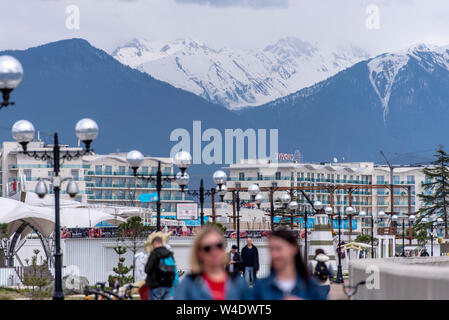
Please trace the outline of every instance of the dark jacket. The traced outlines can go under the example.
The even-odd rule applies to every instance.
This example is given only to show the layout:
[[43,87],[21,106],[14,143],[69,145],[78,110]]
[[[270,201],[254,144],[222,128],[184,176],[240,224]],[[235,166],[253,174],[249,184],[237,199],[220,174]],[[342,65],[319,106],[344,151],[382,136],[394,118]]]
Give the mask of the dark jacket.
[[[275,275],[273,271],[268,278],[260,279],[256,282],[252,291],[252,298],[256,300],[282,300],[284,296],[283,292],[279,289],[275,281]],[[319,285],[316,281],[311,278],[309,278],[307,285],[298,275],[295,287],[292,292],[291,295],[301,298],[305,300],[325,300],[327,297],[327,292],[323,290],[323,287]]]
[[[241,255],[237,252],[236,252],[233,260],[235,261],[234,266],[234,273],[235,273],[242,270],[242,259]],[[230,263],[228,263],[226,267],[227,271],[230,272],[229,266],[230,268]],[[229,254],[229,261],[231,261],[231,251]]]
[[[175,287],[174,300],[212,300],[213,298],[207,285],[201,274],[188,274],[182,278],[180,284]],[[246,300],[250,298],[249,289],[243,277],[230,275],[225,286],[226,289],[225,300]]]
[[152,288],[156,288],[161,286],[158,281],[157,276],[157,271],[159,264],[160,259],[168,257],[174,255],[167,248],[162,246],[154,249],[151,253],[148,259],[147,263],[145,267],[145,271],[147,275],[146,281],[146,285]]
[[254,269],[254,278],[256,274],[255,274],[259,269],[259,256],[257,247],[253,244],[252,247],[255,250],[254,255],[253,263],[251,264],[250,265],[249,259],[249,255],[248,250],[250,249],[246,246],[242,249],[241,253],[242,259],[242,271],[245,271],[245,267],[253,267]]

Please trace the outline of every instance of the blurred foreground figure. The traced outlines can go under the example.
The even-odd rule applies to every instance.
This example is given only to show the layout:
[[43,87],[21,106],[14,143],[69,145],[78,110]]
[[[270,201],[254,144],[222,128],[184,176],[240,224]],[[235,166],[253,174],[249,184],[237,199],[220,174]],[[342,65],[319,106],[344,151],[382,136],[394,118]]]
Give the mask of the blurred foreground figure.
[[191,253],[191,273],[183,277],[180,283],[175,289],[175,294],[174,299],[181,300],[245,300],[249,295],[249,290],[243,278],[238,275],[231,276],[225,269],[228,259],[228,255],[226,251],[225,240],[222,231],[214,226],[204,226],[195,237]]
[[269,247],[271,259],[271,267],[272,271],[269,277],[256,281],[254,286],[253,297],[257,300],[319,300],[326,299],[327,294],[316,281],[311,278],[304,263],[296,237],[294,233],[288,230],[280,230],[273,231],[269,238]]

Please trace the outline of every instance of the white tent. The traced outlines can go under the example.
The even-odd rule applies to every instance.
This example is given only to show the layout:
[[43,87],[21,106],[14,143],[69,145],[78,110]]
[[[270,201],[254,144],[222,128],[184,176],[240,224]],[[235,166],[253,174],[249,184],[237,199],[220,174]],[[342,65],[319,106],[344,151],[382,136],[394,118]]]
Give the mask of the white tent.
[[[8,224],[8,234],[11,235],[15,232],[23,222],[27,222],[44,236],[49,236],[54,230],[54,207],[32,206],[12,199],[0,198],[0,223],[4,223]],[[61,227],[72,228],[77,228],[92,227],[101,222],[105,221],[113,225],[117,225],[126,220],[92,208],[61,207],[60,213]],[[27,226],[22,232],[22,237],[31,232],[32,228]]]

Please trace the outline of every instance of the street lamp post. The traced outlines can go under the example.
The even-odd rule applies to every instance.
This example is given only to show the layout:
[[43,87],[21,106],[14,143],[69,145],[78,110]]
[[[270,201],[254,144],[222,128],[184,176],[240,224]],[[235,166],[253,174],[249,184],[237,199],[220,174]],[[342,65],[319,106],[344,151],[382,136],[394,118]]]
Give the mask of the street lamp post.
[[[31,151],[27,149],[28,143],[34,139],[34,127],[28,120],[21,120],[16,122],[12,128],[12,135],[15,141],[22,145],[23,150],[23,154],[43,161],[48,160],[53,160],[53,175],[50,180],[53,186],[55,202],[55,252],[54,256],[55,276],[53,300],[64,300],[64,295],[62,285],[62,255],[60,241],[60,193],[62,182],[68,181],[66,192],[73,198],[79,191],[78,185],[74,182],[72,177],[68,178],[63,178],[59,176],[61,160],[69,161],[91,153],[90,145],[97,136],[99,131],[98,126],[95,121],[88,119],[82,119],[75,126],[76,135],[84,144],[86,148],[82,151],[69,151],[61,152],[57,133],[54,134],[54,143],[52,153],[45,151]],[[48,190],[43,178],[37,184],[35,190],[36,194],[42,198],[47,194]]]
[[200,198],[199,199],[200,205],[200,223],[202,227],[204,224],[204,203],[205,197],[214,196],[214,194],[215,194],[213,189],[209,190],[205,190],[204,187],[204,183],[202,178],[200,181],[200,187],[198,190],[194,190],[188,189],[190,190],[184,191],[189,195]]
[[337,273],[336,282],[338,283],[342,283],[344,282],[343,278],[341,260],[341,213],[342,212],[338,211],[338,228],[339,226],[338,235],[338,262]]
[[22,80],[23,76],[23,70],[22,66],[19,61],[15,58],[11,56],[6,55],[4,56],[0,56],[0,90],[2,94],[3,100],[0,105],[0,109],[9,105],[14,105],[15,103],[9,101],[11,92],[19,85]]
[[[237,235],[236,233],[237,239],[237,252],[240,252],[240,191],[233,191],[236,201],[236,215],[237,213],[236,221],[237,223],[236,228]],[[248,188],[248,192],[253,200],[260,191],[259,185],[255,184],[251,184]]]
[[[222,201],[227,191],[226,183],[227,179],[227,176],[225,172],[221,170],[217,170],[213,175],[213,179],[217,186],[218,194],[222,197]],[[236,206],[236,217],[237,248],[237,252],[240,252],[240,191],[232,191]],[[260,192],[260,187],[256,184],[251,184],[247,190],[253,200],[255,200],[257,196]]]
[[430,231],[431,239],[431,256],[433,256],[433,235],[434,225],[436,222],[437,226],[444,222],[444,220],[440,217],[439,216],[436,220],[432,220],[432,218],[427,219],[426,217],[422,218],[420,222],[424,224],[430,223],[431,233]]
[[[371,257],[373,260],[374,256],[374,218],[372,215],[370,216],[371,224]],[[361,211],[359,214],[360,217],[362,218],[367,217],[367,213],[365,211]]]
[[161,198],[162,182],[163,180],[169,182],[176,181],[179,186],[180,186],[182,193],[189,181],[189,176],[186,171],[192,162],[192,157],[187,151],[181,151],[175,154],[174,162],[180,170],[175,176],[171,175],[166,175],[163,179],[161,168],[161,161],[158,159],[158,169],[156,175],[147,174],[147,175],[138,174],[137,171],[145,159],[143,155],[140,151],[134,150],[127,153],[127,161],[132,170],[135,177],[140,178],[149,182],[156,180],[157,199],[156,202],[157,219],[156,228],[157,232],[161,230]]
[[415,220],[415,216],[413,215],[407,216],[403,216],[393,215],[391,219],[397,224],[398,220],[401,219],[402,221],[402,252],[401,256],[405,257],[405,220],[407,220],[408,219],[411,224]]

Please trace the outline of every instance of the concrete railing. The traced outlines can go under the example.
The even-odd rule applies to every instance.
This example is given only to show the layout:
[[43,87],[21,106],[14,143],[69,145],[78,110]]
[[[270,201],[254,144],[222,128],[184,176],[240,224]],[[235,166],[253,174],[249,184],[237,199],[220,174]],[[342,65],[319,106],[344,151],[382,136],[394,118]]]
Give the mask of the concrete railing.
[[349,263],[349,270],[350,284],[354,285],[365,279],[369,284],[360,286],[354,298],[355,299],[375,300],[384,299],[403,299],[407,300],[418,299],[449,299],[449,257],[415,257],[411,258],[364,259],[354,260]]

